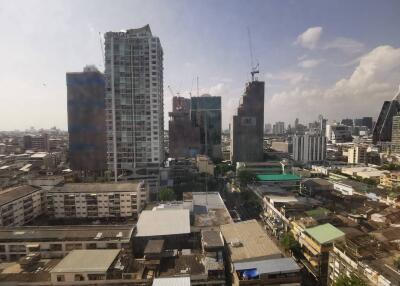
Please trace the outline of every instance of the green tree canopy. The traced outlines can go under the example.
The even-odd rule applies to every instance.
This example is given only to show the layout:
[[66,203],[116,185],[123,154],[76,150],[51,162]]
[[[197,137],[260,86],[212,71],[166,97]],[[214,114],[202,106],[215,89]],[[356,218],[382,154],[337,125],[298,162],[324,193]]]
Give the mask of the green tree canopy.
[[300,245],[298,241],[296,240],[295,239],[291,233],[285,233],[280,240],[281,245],[286,249],[284,250],[289,250],[295,253],[299,252],[300,250]]
[[173,189],[171,188],[165,188],[159,192],[159,200],[162,201],[171,201],[176,200],[176,195]]
[[238,172],[237,179],[238,179],[241,186],[245,186],[254,180],[255,178],[254,174],[250,172],[247,170],[239,170]]
[[367,284],[361,279],[354,275],[351,275],[350,277],[346,275],[342,275],[338,277],[334,283],[333,286],[367,286]]

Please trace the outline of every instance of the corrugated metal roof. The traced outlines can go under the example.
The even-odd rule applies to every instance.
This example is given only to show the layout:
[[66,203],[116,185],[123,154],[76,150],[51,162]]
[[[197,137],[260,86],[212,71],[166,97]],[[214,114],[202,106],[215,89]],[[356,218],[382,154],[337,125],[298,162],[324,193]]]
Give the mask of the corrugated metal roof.
[[259,274],[264,274],[285,273],[299,271],[300,268],[295,261],[291,258],[280,258],[276,259],[271,259],[256,261],[242,262],[238,262],[234,263],[234,267],[236,271],[242,270],[253,269],[257,269]]
[[140,215],[137,225],[137,230],[136,237],[157,236],[166,235],[181,234],[185,234],[190,233],[190,223],[189,210],[185,209],[164,209],[166,210],[143,211]]
[[305,229],[305,232],[309,235],[319,243],[322,244],[333,241],[334,240],[343,237],[345,234],[337,228],[332,225],[328,223],[325,224],[321,225],[320,225],[310,228]]
[[155,278],[152,285],[155,286],[189,286],[191,285],[190,281],[190,277],[172,277],[168,278]]

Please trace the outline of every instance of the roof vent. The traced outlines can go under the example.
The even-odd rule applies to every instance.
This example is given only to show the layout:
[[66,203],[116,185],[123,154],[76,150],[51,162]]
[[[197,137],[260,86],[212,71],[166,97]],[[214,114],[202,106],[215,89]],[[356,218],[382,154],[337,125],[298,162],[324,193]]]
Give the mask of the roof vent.
[[93,239],[97,240],[101,239],[103,236],[104,235],[100,232],[98,233],[97,233],[96,237]]
[[235,239],[231,241],[230,244],[232,247],[241,247],[242,245],[241,241],[239,239]]

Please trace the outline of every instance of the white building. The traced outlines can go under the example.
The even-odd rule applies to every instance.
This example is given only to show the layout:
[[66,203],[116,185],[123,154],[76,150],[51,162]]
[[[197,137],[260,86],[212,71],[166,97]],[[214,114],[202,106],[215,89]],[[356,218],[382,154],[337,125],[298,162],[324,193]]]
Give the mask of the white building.
[[293,135],[293,159],[300,162],[305,163],[320,162],[325,160],[326,156],[326,140],[325,136],[317,134],[307,134],[303,135]]
[[109,32],[105,34],[105,63],[106,93],[107,156],[108,169],[114,174],[114,179],[145,178],[148,182],[151,191],[157,192],[159,184],[159,168],[164,159],[163,138],[164,129],[163,114],[163,52],[159,38],[152,35],[150,27],[147,25],[138,29],[131,29],[121,32]]
[[62,218],[66,217],[75,218],[96,218],[119,217],[132,217],[136,218],[145,205],[148,200],[148,189],[144,181],[136,182],[104,183],[80,183],[66,184],[61,187],[57,187],[47,192],[47,211],[50,216],[57,218]]
[[19,226],[28,223],[41,214],[42,214],[44,202],[44,195],[42,189],[27,185],[18,186],[6,189],[0,192],[0,226]]
[[350,164],[354,164],[367,163],[367,149],[366,147],[357,145],[358,146],[354,146],[348,149],[348,163]]
[[328,140],[329,141],[335,144],[340,143],[351,142],[352,140],[351,132],[348,126],[336,124],[334,125],[326,125],[326,136]]

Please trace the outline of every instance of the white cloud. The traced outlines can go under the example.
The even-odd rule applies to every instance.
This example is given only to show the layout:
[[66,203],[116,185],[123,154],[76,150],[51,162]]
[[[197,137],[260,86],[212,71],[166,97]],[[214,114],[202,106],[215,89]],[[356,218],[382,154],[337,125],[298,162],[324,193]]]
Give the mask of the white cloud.
[[295,44],[300,45],[305,48],[311,49],[311,50],[316,48],[320,39],[323,29],[322,27],[318,26],[317,27],[313,27],[309,28],[304,32],[298,36],[296,42],[295,40]]
[[306,59],[308,60],[303,60],[298,63],[298,66],[304,68],[313,68],[321,64],[324,61],[321,59]]
[[270,98],[267,102],[266,111],[266,122],[269,118],[294,120],[297,116],[305,121],[316,119],[319,114],[323,114],[331,120],[335,119],[339,119],[350,116],[354,117],[359,116],[376,116],[381,108],[383,101],[391,99],[396,94],[400,78],[400,48],[396,48],[387,45],[377,47],[361,57],[359,63],[354,69],[350,76],[338,80],[332,85],[325,88],[308,85],[295,86],[274,94]]
[[323,47],[323,49],[337,49],[346,53],[351,53],[349,54],[355,53],[359,53],[365,50],[365,46],[364,44],[353,39],[342,37],[338,37],[331,41],[326,43]]
[[281,81],[288,82],[293,85],[295,85],[306,82],[310,79],[304,74],[299,72],[287,71],[283,71],[274,74],[268,73],[266,75],[267,82],[268,80],[277,81]]

